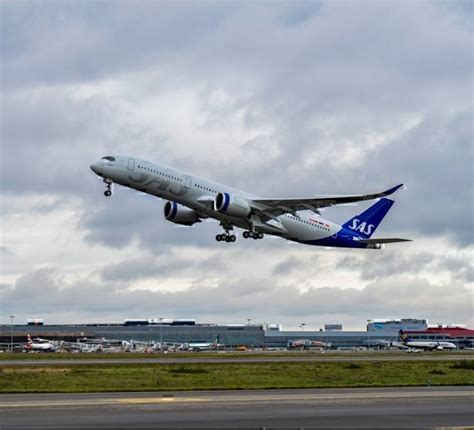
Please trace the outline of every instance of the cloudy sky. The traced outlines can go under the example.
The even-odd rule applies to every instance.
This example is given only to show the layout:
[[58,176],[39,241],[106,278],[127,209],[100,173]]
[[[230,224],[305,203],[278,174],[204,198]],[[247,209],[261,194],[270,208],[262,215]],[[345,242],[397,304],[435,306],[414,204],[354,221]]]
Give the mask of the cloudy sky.
[[[12,313],[20,323],[31,317],[44,318],[47,323],[119,321],[136,317],[196,318],[200,322],[241,323],[252,317],[253,322],[283,323],[288,329],[304,323],[316,329],[325,323],[343,323],[346,328],[362,328],[372,318],[424,317],[431,322],[473,324],[473,117],[472,2],[338,2],[185,2],[123,1],[35,2],[1,1],[1,232],[0,323],[7,323]],[[338,250],[291,244],[270,237],[258,242],[241,240],[231,245],[214,242],[219,224],[209,223],[180,229],[162,218],[163,201],[118,187],[112,199],[103,197],[103,185],[88,168],[91,163],[106,154],[129,154],[168,164],[265,197],[300,197],[318,194],[375,192],[402,182],[408,187],[396,195],[397,202],[376,235],[413,238],[414,243],[393,245],[382,251]],[[367,206],[328,208],[322,216],[341,223]]]

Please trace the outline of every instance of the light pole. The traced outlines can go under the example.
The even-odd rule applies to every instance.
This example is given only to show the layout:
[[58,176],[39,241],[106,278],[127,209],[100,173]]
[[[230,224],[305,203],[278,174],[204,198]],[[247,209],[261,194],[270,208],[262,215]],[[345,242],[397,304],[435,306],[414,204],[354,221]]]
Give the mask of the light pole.
[[304,330],[306,323],[301,323],[300,327],[302,327],[302,331],[304,332]]
[[160,353],[163,353],[163,336],[162,329],[163,323],[162,325],[163,318],[161,317],[159,318],[160,322]]
[[366,326],[367,334],[367,350],[369,350],[370,346],[369,329],[369,324],[371,320],[369,318],[367,321],[367,328]]
[[11,345],[10,352],[13,353],[13,322],[15,315],[10,315],[11,323]]
[[248,324],[248,326],[250,326],[251,318],[247,318]]

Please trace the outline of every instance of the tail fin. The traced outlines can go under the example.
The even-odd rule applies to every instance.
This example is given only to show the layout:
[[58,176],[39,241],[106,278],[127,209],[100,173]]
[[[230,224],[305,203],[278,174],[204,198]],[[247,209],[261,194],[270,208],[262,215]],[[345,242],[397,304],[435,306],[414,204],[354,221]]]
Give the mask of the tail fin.
[[400,342],[405,342],[409,340],[407,335],[402,329],[400,330],[399,331],[399,336],[398,338]]
[[27,347],[30,348],[31,348],[32,344],[33,344],[30,334],[27,334]]
[[218,346],[219,340],[219,335],[217,335],[215,339],[213,341],[211,345],[211,348],[216,348]]
[[386,198],[382,198],[377,202],[366,210],[348,221],[342,226],[345,229],[352,230],[356,234],[366,239],[370,238],[382,220],[388,212],[394,203],[394,201]]

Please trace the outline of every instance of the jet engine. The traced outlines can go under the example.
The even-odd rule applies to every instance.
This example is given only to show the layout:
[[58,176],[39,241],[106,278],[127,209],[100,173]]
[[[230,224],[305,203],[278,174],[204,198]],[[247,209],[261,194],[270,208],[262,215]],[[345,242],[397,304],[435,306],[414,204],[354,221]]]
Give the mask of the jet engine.
[[367,244],[367,249],[383,249],[385,248],[385,244],[377,243]]
[[245,198],[240,196],[227,193],[218,193],[215,199],[214,204],[214,210],[232,217],[243,218],[241,217],[246,217],[250,214],[251,210],[249,200]]
[[185,225],[190,226],[197,222],[201,221],[199,217],[195,211],[179,204],[175,202],[167,201],[164,207],[164,215],[167,220],[177,224]]

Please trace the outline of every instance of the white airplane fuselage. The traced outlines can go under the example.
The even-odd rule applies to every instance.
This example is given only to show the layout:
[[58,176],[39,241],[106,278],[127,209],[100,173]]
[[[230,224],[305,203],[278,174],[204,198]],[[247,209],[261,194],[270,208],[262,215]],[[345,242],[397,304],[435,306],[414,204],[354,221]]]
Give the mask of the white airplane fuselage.
[[447,350],[457,349],[457,347],[454,343],[450,342],[442,341],[406,341],[401,343],[402,346],[409,348],[427,350],[440,350],[449,349]]
[[178,169],[134,157],[122,156],[104,157],[104,158],[91,165],[91,169],[108,184],[109,190],[104,193],[109,196],[111,192],[110,184],[114,183],[146,193],[169,201],[172,205],[168,207],[170,214],[177,213],[188,216],[184,209],[176,205],[191,209],[197,216],[195,220],[191,216],[189,226],[206,218],[212,218],[221,222],[222,226],[236,227],[261,232],[261,237],[265,234],[278,236],[293,241],[309,244],[327,246],[358,248],[381,248],[377,246],[358,243],[359,237],[357,230],[364,232],[365,224],[353,222],[352,230],[343,227],[324,219],[311,210],[295,213],[285,213],[263,222],[254,216],[231,216],[216,210],[214,206],[214,202],[220,193],[229,196],[238,196],[242,201],[258,198],[257,196],[193,175]]
[[26,348],[31,351],[46,352],[54,352],[57,348],[54,344],[48,341],[39,342],[35,342],[31,341],[31,338],[29,338],[26,345]]

